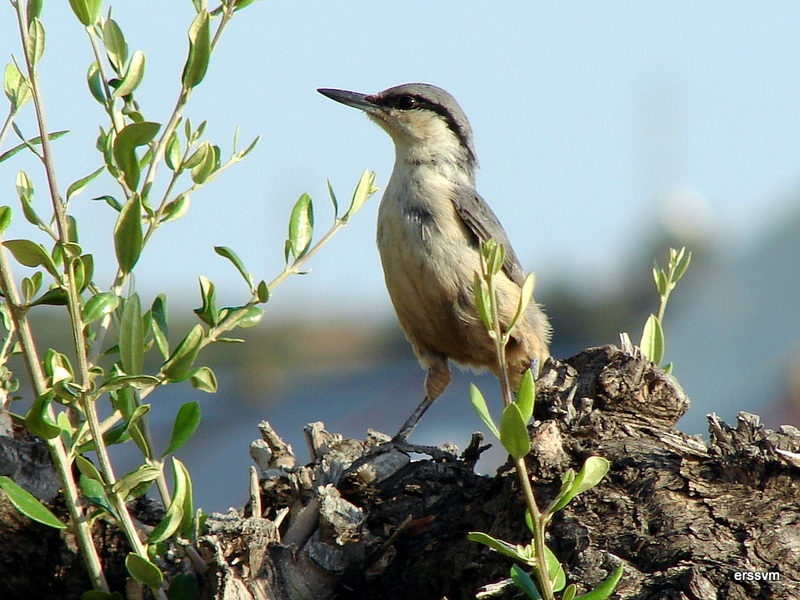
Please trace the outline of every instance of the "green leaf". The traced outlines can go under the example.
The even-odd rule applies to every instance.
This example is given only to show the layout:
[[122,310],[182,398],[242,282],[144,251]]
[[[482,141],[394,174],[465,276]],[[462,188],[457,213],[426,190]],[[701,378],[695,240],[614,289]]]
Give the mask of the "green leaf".
[[113,311],[119,306],[119,298],[114,294],[110,292],[104,292],[92,296],[87,302],[83,309],[83,319],[85,326],[99,319]]
[[270,293],[268,285],[265,280],[259,281],[256,291],[259,302],[264,303],[268,301]]
[[213,327],[219,322],[219,313],[216,304],[216,294],[214,284],[207,278],[201,275],[199,278],[202,303],[202,307],[193,310],[203,322]]
[[327,179],[327,186],[334,210],[334,219],[338,218],[338,201],[332,186],[330,179]]
[[516,312],[508,328],[507,333],[510,333],[514,328],[519,320],[525,312],[532,298],[536,281],[534,273],[529,273],[526,278],[523,285],[520,296]]
[[313,234],[313,204],[310,196],[304,193],[295,204],[290,217],[289,226],[289,235],[288,240],[295,258],[298,259],[305,255],[309,248]]
[[38,18],[34,18],[31,22],[28,28],[28,35],[26,39],[25,48],[26,56],[29,62],[35,66],[40,60],[45,48],[45,31],[41,22]]
[[26,22],[29,26],[34,19],[40,17],[43,6],[43,0],[29,0],[27,4],[26,11]]
[[532,600],[542,600],[542,597],[537,588],[530,575],[517,565],[512,565],[510,573],[511,578],[517,587],[524,592]]
[[214,252],[230,261],[235,267],[248,285],[252,288],[253,284],[253,279],[252,277],[245,267],[243,263],[236,253],[230,248],[223,246],[214,246]]
[[137,263],[143,247],[142,208],[141,196],[134,194],[122,208],[114,229],[114,238],[116,257],[121,270],[125,273],[129,273]]
[[[231,315],[224,319],[226,323],[232,321],[232,326],[240,328],[248,328],[253,326],[260,322],[264,313],[263,309],[257,306],[250,306],[236,316]],[[234,314],[238,313],[238,309],[232,309],[232,313]]]
[[35,435],[44,439],[52,439],[56,437],[61,433],[61,429],[53,422],[48,413],[49,402],[54,398],[54,392],[51,390],[40,395],[35,399],[27,413],[25,419],[25,425],[28,430]]
[[196,600],[199,596],[199,590],[196,576],[189,573],[178,573],[171,579],[169,587],[167,591],[167,596],[169,600]]
[[209,12],[204,9],[199,11],[188,32],[189,44],[189,51],[182,75],[182,84],[185,89],[190,90],[199,84],[205,76],[209,62],[211,50],[210,37]]
[[200,144],[196,154],[201,160],[191,169],[191,177],[194,183],[199,185],[207,182],[219,167],[219,148],[205,141]]
[[126,375],[138,375],[142,373],[143,369],[144,343],[144,328],[142,319],[141,304],[138,294],[134,293],[125,301],[119,327],[119,349],[122,367]]
[[[8,159],[29,146],[33,146],[41,144],[41,136],[36,136],[36,137],[26,140],[22,143],[1,154],[0,155],[0,163]],[[63,130],[50,133],[47,137],[50,141],[55,140],[70,132],[67,130]]]
[[204,331],[202,326],[197,324],[187,335],[162,367],[163,374],[171,381],[175,382],[182,381],[189,377],[193,363],[196,359],[201,347],[204,336]]
[[130,553],[126,558],[125,563],[128,573],[136,580],[154,589],[159,589],[163,582],[163,574],[157,566],[145,557],[135,553]]
[[181,193],[176,199],[166,204],[163,211],[163,215],[160,222],[163,223],[174,221],[185,215],[189,208],[190,204],[189,196]]
[[152,328],[154,339],[159,351],[165,359],[169,356],[169,346],[168,339],[169,331],[167,319],[167,297],[163,294],[159,294],[155,299],[151,308]]
[[677,283],[684,275],[691,263],[692,253],[685,254],[685,246],[679,252],[676,258],[675,271],[672,279],[673,283]]
[[128,47],[123,34],[115,20],[109,18],[105,22],[103,28],[103,40],[109,60],[117,74],[121,74],[127,61],[128,51]]
[[111,505],[108,499],[107,495],[103,486],[100,482],[85,476],[81,475],[79,479],[79,487],[83,497],[93,504],[103,509],[110,514],[116,516],[116,512]]
[[188,525],[193,519],[193,504],[191,496],[191,480],[187,470],[181,461],[173,457],[172,462],[174,477],[174,495],[165,517],[154,529],[149,538],[149,543],[156,543],[164,540],[173,535],[179,528],[183,530],[188,515]]
[[106,99],[105,96],[105,90],[101,76],[100,70],[96,61],[95,61],[90,64],[86,78],[90,93],[95,100],[101,104],[105,104]]
[[653,269],[653,276],[654,280],[659,296],[663,296],[667,293],[669,282],[668,284],[667,274],[661,269],[656,265]]
[[574,600],[577,593],[577,589],[574,584],[570,584],[570,585],[566,587],[562,596],[562,600]]
[[0,206],[0,237],[4,234],[8,228],[11,222],[12,218],[12,209],[8,206]]
[[109,379],[96,391],[95,396],[99,397],[103,394],[129,387],[140,389],[147,389],[157,385],[161,382],[158,378],[148,375],[119,375]]
[[480,543],[502,554],[524,563],[530,562],[528,557],[518,551],[516,546],[504,541],[495,538],[482,532],[469,532],[467,538],[471,541]]
[[17,240],[9,240],[2,242],[20,264],[31,267],[43,266],[49,273],[55,277],[59,277],[58,270],[52,258],[42,245],[26,239],[19,239]]
[[207,393],[216,393],[217,389],[217,380],[213,371],[208,367],[202,367],[192,372],[190,379],[191,384],[194,388]]
[[660,364],[663,360],[665,349],[665,343],[663,331],[661,324],[657,317],[652,313],[648,318],[643,329],[640,345],[643,354],[646,359],[656,364]]
[[4,90],[6,95],[14,110],[19,110],[31,97],[31,89],[26,79],[19,70],[15,64],[12,62],[6,65],[4,76]]
[[519,387],[515,401],[520,411],[524,423],[527,425],[530,421],[532,417],[535,399],[535,386],[532,373],[529,368],[524,374]]
[[170,170],[177,171],[181,166],[182,150],[180,140],[177,134],[174,130],[168,141],[165,153],[165,161]]
[[476,412],[481,419],[493,435],[498,439],[500,439],[500,433],[491,416],[484,398],[481,392],[474,384],[470,384],[470,400]]
[[21,513],[33,520],[53,528],[60,529],[66,529],[67,525],[63,523],[45,506],[35,497],[7,476],[0,476],[0,488],[5,492],[13,506]]
[[376,175],[374,171],[364,171],[361,176],[351,200],[350,206],[343,218],[345,222],[350,219],[377,190],[374,184]]
[[513,403],[505,407],[501,415],[500,424],[500,441],[504,447],[514,459],[518,459],[522,458],[530,452],[530,440],[526,425],[518,406]]
[[591,456],[586,459],[583,466],[572,483],[569,490],[553,507],[552,512],[559,510],[566,506],[573,498],[582,493],[595,486],[604,478],[610,467],[610,463],[606,458],[595,456]]
[[97,21],[102,4],[102,0],[69,0],[70,5],[74,13],[83,26],[88,27],[92,25]]
[[82,191],[86,185],[96,178],[105,169],[104,165],[88,175],[74,182],[68,187],[66,196],[68,200]]
[[605,600],[611,596],[622,577],[624,570],[623,566],[621,563],[620,565],[609,578],[608,578],[595,589],[585,594],[575,597],[575,600]]
[[68,296],[66,292],[63,288],[58,287],[50,289],[37,299],[30,303],[31,307],[40,305],[59,306],[64,306],[68,304]]
[[111,489],[111,492],[121,494],[125,496],[135,487],[142,483],[155,480],[159,474],[159,470],[155,467],[151,465],[142,465],[115,482]]
[[557,592],[562,590],[566,584],[566,576],[563,568],[556,556],[549,547],[545,544],[545,558],[548,570],[548,574],[554,591]]
[[473,292],[476,305],[476,309],[481,320],[488,331],[493,331],[493,326],[490,305],[489,291],[487,290],[483,280],[479,274],[475,272],[473,282]]
[[85,476],[101,483],[103,482],[103,478],[93,463],[83,456],[77,455],[75,460],[79,471]]
[[257,0],[233,0],[234,8],[234,12],[241,10],[254,3]]
[[149,144],[154,139],[161,127],[159,123],[144,121],[129,124],[120,131],[113,143],[113,155],[117,166],[123,174],[124,179],[129,189],[133,191],[137,188],[140,176],[140,164],[135,152],[136,148]]
[[181,406],[176,416],[169,445],[162,455],[163,458],[170,454],[174,453],[188,441],[199,425],[201,418],[201,412],[199,402],[187,402]]
[[145,70],[145,56],[143,52],[136,50],[133,54],[124,76],[120,84],[115,90],[113,94],[116,97],[123,97],[132,93],[139,85],[143,79]]

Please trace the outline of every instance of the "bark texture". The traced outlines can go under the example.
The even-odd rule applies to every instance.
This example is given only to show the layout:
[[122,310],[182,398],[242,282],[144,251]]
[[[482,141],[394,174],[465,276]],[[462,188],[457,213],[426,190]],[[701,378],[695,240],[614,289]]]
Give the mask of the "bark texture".
[[[577,470],[588,456],[599,455],[611,460],[611,470],[600,485],[581,495],[556,515],[548,531],[548,543],[565,566],[567,577],[585,591],[606,578],[621,562],[626,570],[615,597],[642,600],[800,599],[800,431],[787,425],[774,432],[763,428],[756,416],[742,413],[733,427],[710,415],[710,440],[686,436],[673,427],[690,403],[674,378],[642,359],[609,346],[587,350],[566,361],[548,361],[537,385],[536,424],[530,429],[534,448],[527,461],[540,506],[550,501],[558,491],[561,476],[569,467]],[[512,561],[466,539],[468,531],[481,531],[514,543],[528,543],[522,496],[510,464],[502,467],[494,477],[476,475],[472,469],[481,449],[479,436],[458,460],[448,460],[449,449],[431,449],[436,459],[412,461],[395,447],[374,451],[384,440],[378,433],[361,442],[325,432],[321,424],[311,424],[306,432],[315,462],[301,466],[268,423],[261,423],[262,437],[250,450],[261,472],[250,505],[242,511],[210,517],[197,549],[207,567],[197,568],[176,548],[170,569],[197,572],[203,598],[301,600],[371,598],[453,600],[481,597],[522,598],[506,581]],[[68,538],[6,511],[0,514],[0,597],[76,598],[49,590],[78,590],[86,581]],[[48,548],[47,566],[38,560],[35,573],[20,553],[21,544]],[[125,548],[111,544],[109,563]],[[10,569],[14,569],[13,589],[6,579]],[[35,584],[36,594],[24,593]]]

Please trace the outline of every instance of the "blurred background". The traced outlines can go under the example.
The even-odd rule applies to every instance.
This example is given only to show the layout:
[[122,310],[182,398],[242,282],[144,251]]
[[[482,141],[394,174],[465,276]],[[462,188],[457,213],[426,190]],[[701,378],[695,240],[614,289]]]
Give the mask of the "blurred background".
[[[692,435],[706,433],[706,413],[717,412],[730,423],[742,409],[760,414],[771,428],[800,421],[800,84],[800,4],[795,2],[613,3],[549,4],[510,0],[490,9],[476,3],[432,2],[255,3],[233,19],[186,114],[195,123],[208,118],[207,137],[227,154],[237,125],[242,147],[258,134],[262,141],[248,157],[193,197],[189,214],[159,231],[137,266],[136,287],[147,306],[160,291],[169,294],[171,327],[176,339],[192,325],[190,309],[199,306],[198,275],[214,280],[221,303],[241,303],[248,294],[235,270],[213,252],[213,245],[232,246],[256,277],[269,280],[281,271],[289,210],[305,191],[315,200],[318,237],[332,221],[326,178],[345,204],[364,168],[377,171],[377,186],[386,185],[394,161],[391,140],[361,114],[316,94],[318,86],[374,92],[402,82],[425,81],[448,89],[459,101],[472,123],[479,160],[478,187],[504,224],[524,267],[537,273],[537,299],[545,304],[554,326],[553,355],[565,358],[588,346],[617,342],[621,330],[638,340],[646,315],[658,308],[651,272],[654,258],[665,266],[668,246],[685,246],[694,253],[691,267],[673,295],[665,320],[667,356],[693,404],[679,426]],[[249,441],[258,437],[257,422],[268,419],[306,461],[302,426],[322,419],[328,430],[362,438],[369,427],[393,434],[421,399],[423,375],[398,327],[384,285],[374,238],[379,192],[312,262],[310,274],[287,281],[274,292],[261,325],[245,333],[250,343],[210,350],[200,358],[219,375],[219,393],[208,396],[183,383],[152,395],[155,433],[166,444],[177,407],[191,399],[202,403],[203,421],[192,442],[178,453],[193,473],[198,504],[211,511],[246,502]],[[41,68],[49,129],[72,131],[54,144],[63,188],[102,164],[92,150],[104,113],[88,93],[84,75],[93,57],[85,35],[65,2],[44,6],[47,45]],[[185,32],[194,15],[191,2],[114,2],[113,13],[131,48],[147,54],[146,76],[136,95],[147,119],[163,122],[173,109],[187,48]],[[482,427],[468,403],[467,386],[474,381],[499,408],[497,384],[491,376],[460,373],[411,438],[419,443],[467,445],[471,432]],[[96,254],[98,283],[110,284],[116,266],[110,233],[117,214],[96,198],[113,188],[100,177],[71,204],[82,226],[82,246]],[[27,169],[44,204],[44,181],[31,160],[21,155],[0,165],[1,202],[15,206],[16,219],[7,237],[34,236],[19,216],[13,184],[18,169]],[[0,34],[5,61],[19,52],[11,7],[0,8]],[[478,466],[488,473],[504,458],[497,450]],[[29,107],[18,123],[26,133],[34,130]]]

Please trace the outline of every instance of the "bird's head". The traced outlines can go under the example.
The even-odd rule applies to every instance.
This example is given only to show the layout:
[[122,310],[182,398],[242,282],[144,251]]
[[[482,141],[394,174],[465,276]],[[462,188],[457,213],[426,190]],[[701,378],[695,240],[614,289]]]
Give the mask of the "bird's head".
[[430,84],[410,83],[389,88],[376,94],[369,95],[343,90],[322,88],[318,90],[321,94],[343,104],[362,110],[391,136],[395,144],[398,157],[408,161],[427,162],[445,161],[468,167],[471,172],[477,161],[472,139],[472,131],[466,116],[454,97],[444,90]]

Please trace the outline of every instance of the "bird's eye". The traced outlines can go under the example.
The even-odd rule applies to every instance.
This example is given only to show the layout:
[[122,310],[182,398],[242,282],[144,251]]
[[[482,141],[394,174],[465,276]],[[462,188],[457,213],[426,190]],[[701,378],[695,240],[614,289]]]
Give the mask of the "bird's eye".
[[417,100],[412,96],[400,96],[397,101],[397,108],[404,110],[409,110],[414,108],[418,106]]

